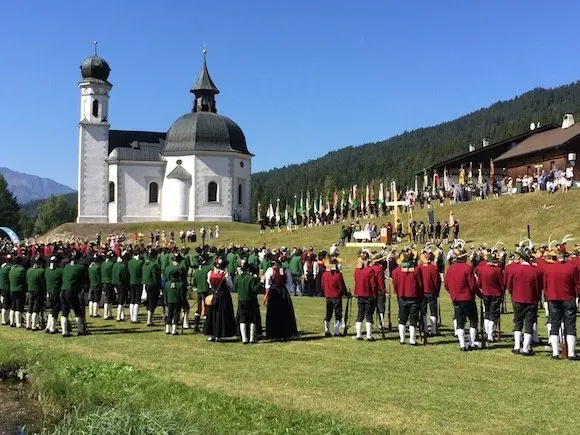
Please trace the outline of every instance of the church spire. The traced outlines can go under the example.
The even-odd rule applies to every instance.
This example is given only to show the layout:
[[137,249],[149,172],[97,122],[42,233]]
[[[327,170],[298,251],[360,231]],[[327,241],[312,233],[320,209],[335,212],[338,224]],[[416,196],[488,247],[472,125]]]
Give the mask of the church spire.
[[215,96],[220,92],[212,80],[207,68],[206,59],[207,50],[203,48],[203,65],[198,79],[190,90],[195,96],[193,108],[193,112],[203,111],[216,113]]

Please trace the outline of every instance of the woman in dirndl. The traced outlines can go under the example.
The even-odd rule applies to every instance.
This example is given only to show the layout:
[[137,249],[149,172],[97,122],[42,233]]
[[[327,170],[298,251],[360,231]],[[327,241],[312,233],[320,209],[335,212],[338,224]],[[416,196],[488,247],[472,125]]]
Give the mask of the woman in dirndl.
[[293,281],[291,273],[281,264],[286,260],[283,253],[280,257],[272,253],[271,262],[271,267],[268,268],[264,276],[266,293],[265,300],[267,304],[266,321],[266,337],[271,339],[283,341],[298,335],[296,320],[290,293],[293,289]]
[[237,326],[235,321],[233,304],[231,294],[234,287],[232,279],[226,269],[227,262],[223,257],[218,256],[215,261],[215,266],[213,270],[208,273],[207,280],[209,284],[212,301],[211,306],[207,307],[206,316],[203,329],[203,333],[209,336],[207,341],[214,342],[219,342],[222,338],[235,337],[237,330]]

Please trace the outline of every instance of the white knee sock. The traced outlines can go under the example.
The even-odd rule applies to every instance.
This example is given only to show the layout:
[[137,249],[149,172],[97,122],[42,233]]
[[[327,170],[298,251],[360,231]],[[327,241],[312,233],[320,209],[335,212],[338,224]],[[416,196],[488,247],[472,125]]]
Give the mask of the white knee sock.
[[488,338],[491,341],[495,340],[493,338],[493,337],[495,326],[495,322],[490,320],[488,323],[488,334],[487,332]]
[[568,350],[568,357],[570,358],[575,357],[576,337],[575,335],[567,335],[566,338]]
[[325,320],[324,321],[324,329],[325,333],[329,333],[329,321]]
[[82,319],[80,317],[76,317],[75,320],[76,321],[77,333],[85,331],[82,323]]
[[110,304],[106,303],[104,305],[104,317],[106,320],[109,316],[109,305]]
[[153,313],[151,311],[147,311],[147,323],[148,325],[152,323]]
[[172,324],[171,334],[172,332],[172,334],[176,334],[177,330],[177,326],[176,324]]
[[524,333],[524,335],[523,346],[522,351],[527,353],[530,351],[530,347],[532,339],[532,334],[530,334]]
[[399,324],[398,327],[399,331],[400,341],[402,343],[404,343],[405,339],[406,328],[404,324]]
[[63,316],[61,316],[61,325],[62,335],[66,335],[68,333],[67,328],[67,318]]
[[93,306],[94,316],[98,316],[99,303],[97,302],[93,302]]
[[558,356],[559,354],[559,336],[557,335],[551,335],[550,334],[549,339],[552,349],[553,356]]
[[477,329],[475,328],[471,328],[471,326],[469,330],[470,336],[470,346],[474,347],[475,345],[477,334]]
[[540,340],[538,334],[537,327],[537,323],[536,321],[533,325],[533,331],[532,338],[535,343],[539,342]]
[[1,310],[1,323],[3,324],[7,324],[8,322],[7,310],[3,308]]
[[251,323],[250,326],[250,342],[252,342],[252,343],[256,341],[256,325],[255,323]]
[[460,348],[464,348],[466,347],[465,338],[465,330],[463,329],[457,329],[456,334],[456,335],[458,338],[460,346]]
[[26,313],[26,329],[30,329],[31,313]]
[[247,335],[247,325],[244,323],[240,323],[239,328],[240,326],[240,333],[243,344],[248,342]]
[[487,336],[489,336],[489,321],[488,319],[484,319],[484,330]]
[[361,337],[362,322],[357,322],[355,323],[356,337]]
[[22,327],[22,313],[18,311],[16,311],[15,314],[15,319],[17,329]]
[[165,330],[168,335],[170,332],[170,325],[168,324],[165,325]]
[[10,325],[14,325],[15,323],[15,314],[13,310],[10,310],[9,313],[9,323]]
[[437,320],[436,316],[430,316],[431,329],[431,333],[434,334],[438,333],[437,332]]
[[453,319],[454,332],[454,336],[457,336],[457,320],[455,319]]
[[371,339],[372,337],[372,323],[370,322],[366,322],[366,335],[367,339]]
[[46,328],[44,328],[48,331],[50,331],[52,319],[52,314],[49,314],[47,319]]
[[520,350],[521,346],[522,332],[520,331],[514,331],[514,350]]
[[33,313],[31,317],[31,328],[34,329],[38,329],[38,315],[37,313]]
[[416,344],[416,327],[412,325],[410,325],[409,328],[410,340],[410,344]]
[[334,335],[340,335],[340,321],[335,321],[334,326]]
[[549,311],[548,306],[549,308],[548,302],[543,302],[543,305],[545,312],[546,317],[550,316],[549,315]]

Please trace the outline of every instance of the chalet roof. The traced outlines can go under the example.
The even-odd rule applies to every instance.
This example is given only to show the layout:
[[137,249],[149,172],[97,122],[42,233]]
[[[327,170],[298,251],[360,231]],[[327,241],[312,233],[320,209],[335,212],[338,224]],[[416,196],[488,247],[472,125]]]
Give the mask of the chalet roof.
[[546,150],[563,145],[580,135],[580,122],[564,129],[558,128],[543,132],[537,133],[521,142],[520,144],[504,153],[493,161],[496,162],[507,160],[511,158],[523,156],[536,152]]

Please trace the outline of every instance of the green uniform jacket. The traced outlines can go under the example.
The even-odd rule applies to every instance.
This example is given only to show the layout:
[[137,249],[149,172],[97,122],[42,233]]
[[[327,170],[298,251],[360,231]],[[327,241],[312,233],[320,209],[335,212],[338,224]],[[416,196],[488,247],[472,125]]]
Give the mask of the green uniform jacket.
[[114,264],[113,262],[107,259],[102,263],[101,268],[101,280],[102,284],[112,284],[112,271]]
[[101,286],[102,282],[102,275],[101,266],[99,263],[95,262],[90,265],[88,270],[90,285],[91,288],[98,288]]
[[271,265],[269,260],[264,259],[260,264],[261,273],[264,274]]
[[185,291],[185,283],[178,281],[174,282],[166,282],[164,290],[164,300],[165,304],[173,303],[177,303],[181,304],[183,302],[182,297]]
[[174,265],[172,261],[165,269],[164,272],[165,281],[168,282],[170,281],[169,277],[171,272],[174,270],[179,269],[181,270],[181,282],[186,283],[187,275],[186,277],[186,272],[181,265],[181,264]]
[[170,254],[166,253],[160,253],[158,257],[158,263],[160,267],[161,270],[164,271],[170,263]]
[[245,273],[238,275],[234,278],[234,287],[238,294],[238,301],[242,302],[246,302],[257,301],[257,295],[259,291],[259,287],[261,282],[259,278],[255,277],[250,274]]
[[149,259],[144,262],[142,270],[142,284],[147,285],[153,285],[157,287],[155,288],[161,289],[161,274],[160,269],[158,265],[155,261]]
[[199,255],[196,253],[189,253],[187,257],[188,257],[190,265],[192,268],[197,269],[199,266]]
[[89,282],[87,270],[85,266],[81,264],[76,263],[74,264],[67,264],[64,268],[63,273],[63,277],[62,290],[76,293],[80,293],[83,288],[87,286]]
[[253,253],[248,256],[248,264],[258,267],[259,265],[259,259],[257,255]]
[[294,278],[301,277],[303,274],[303,265],[301,257],[297,255],[296,255],[291,258],[291,259],[289,263],[289,267],[288,268]]
[[226,259],[228,262],[227,269],[229,273],[232,277],[235,275],[238,264],[238,258],[236,254],[232,252],[231,252],[227,254]]
[[209,292],[209,284],[207,281],[207,275],[213,268],[209,265],[203,265],[196,271],[194,277],[193,276],[194,281],[194,285],[197,290],[197,293],[205,293]]
[[9,291],[10,289],[9,273],[11,268],[11,264],[5,263],[0,266],[0,291]]
[[113,265],[112,272],[112,284],[117,285],[130,285],[130,277],[128,269],[127,264],[123,262],[117,262]]
[[142,281],[142,274],[143,260],[134,258],[128,261],[128,267],[130,278],[130,285],[141,285]]
[[46,289],[48,293],[59,293],[62,287],[63,273],[63,268],[55,268],[53,269],[45,269],[45,275]]
[[11,292],[26,291],[26,270],[20,265],[14,265],[10,270],[9,274],[10,290]]
[[44,275],[44,269],[40,267],[32,267],[26,272],[26,277],[28,292],[44,292],[46,287]]

